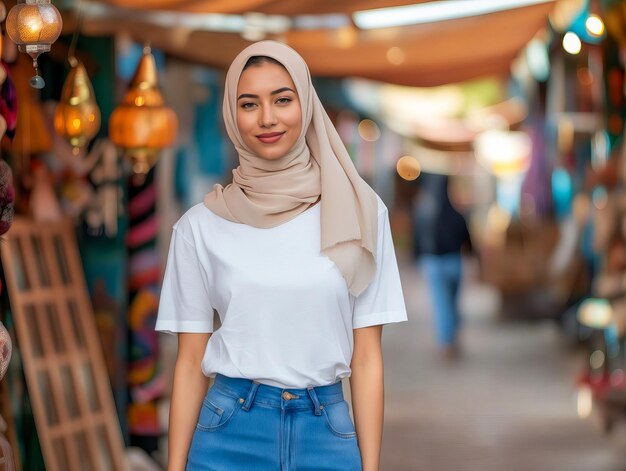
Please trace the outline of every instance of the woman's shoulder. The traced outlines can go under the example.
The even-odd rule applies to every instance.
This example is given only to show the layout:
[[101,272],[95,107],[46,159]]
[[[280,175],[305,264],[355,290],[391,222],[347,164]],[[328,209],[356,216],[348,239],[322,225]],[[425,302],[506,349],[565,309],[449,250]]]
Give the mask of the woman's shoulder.
[[197,233],[205,234],[213,229],[215,225],[219,223],[220,218],[210,210],[202,202],[193,206],[186,211],[174,225],[174,230],[180,233],[184,236],[192,236]]
[[188,209],[180,218],[175,225],[191,224],[195,224],[199,222],[203,222],[207,217],[208,213],[212,214],[204,204],[205,203],[198,203]]

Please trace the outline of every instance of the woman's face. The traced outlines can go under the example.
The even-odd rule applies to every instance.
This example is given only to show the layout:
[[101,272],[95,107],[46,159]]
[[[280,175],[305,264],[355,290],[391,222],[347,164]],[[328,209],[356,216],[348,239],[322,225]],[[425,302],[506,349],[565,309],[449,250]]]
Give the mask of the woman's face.
[[293,80],[287,71],[281,65],[265,62],[260,64],[250,66],[243,71],[240,77],[237,90],[237,110],[236,117],[238,129],[243,140],[250,150],[263,159],[274,160],[282,157],[288,153],[300,136],[302,125],[302,115],[300,103]]

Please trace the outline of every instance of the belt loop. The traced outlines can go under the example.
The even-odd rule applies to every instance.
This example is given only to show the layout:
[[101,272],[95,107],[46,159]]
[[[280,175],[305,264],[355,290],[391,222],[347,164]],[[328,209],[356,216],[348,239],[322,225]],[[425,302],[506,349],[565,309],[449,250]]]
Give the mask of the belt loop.
[[315,408],[314,413],[317,417],[321,415],[321,408],[319,400],[317,395],[313,386],[309,386],[308,388],[307,386],[307,391],[310,397],[310,398],[313,403]]
[[248,411],[252,405],[255,396],[259,386],[260,386],[260,383],[253,381],[247,397],[242,407],[243,410]]

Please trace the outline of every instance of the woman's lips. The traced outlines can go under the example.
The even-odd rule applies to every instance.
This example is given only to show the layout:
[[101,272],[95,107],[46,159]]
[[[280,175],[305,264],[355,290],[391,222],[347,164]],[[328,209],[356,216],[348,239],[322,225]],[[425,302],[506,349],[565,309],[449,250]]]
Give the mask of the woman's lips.
[[274,133],[267,133],[256,136],[261,142],[268,144],[274,143],[278,141],[285,133],[286,132],[276,132]]

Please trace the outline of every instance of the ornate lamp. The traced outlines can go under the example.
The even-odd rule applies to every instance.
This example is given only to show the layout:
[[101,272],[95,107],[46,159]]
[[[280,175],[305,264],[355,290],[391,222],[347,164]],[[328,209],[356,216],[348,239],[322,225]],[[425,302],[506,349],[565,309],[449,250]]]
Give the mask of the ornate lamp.
[[58,10],[47,0],[21,0],[9,11],[6,21],[6,29],[9,36],[18,46],[19,51],[29,54],[32,58],[36,74],[30,81],[31,86],[39,89],[44,87],[45,83],[43,79],[39,74],[37,59],[41,53],[50,51],[51,45],[60,35],[62,27],[62,19]]
[[82,63],[71,57],[70,62],[72,67],[64,84],[60,101],[55,110],[54,121],[55,130],[61,136],[67,139],[72,146],[75,155],[79,154],[79,149],[84,146],[96,135],[100,128],[100,111],[96,102],[94,92],[87,73]]
[[133,172],[140,177],[144,176],[157,161],[160,150],[172,144],[176,137],[178,124],[176,115],[171,108],[165,106],[163,97],[158,89],[157,72],[154,57],[151,53],[150,48],[146,48],[127,92],[121,104],[113,111],[109,124],[109,134],[112,141],[119,147],[125,149],[125,155],[131,161]]

